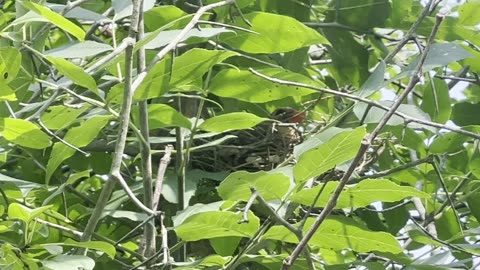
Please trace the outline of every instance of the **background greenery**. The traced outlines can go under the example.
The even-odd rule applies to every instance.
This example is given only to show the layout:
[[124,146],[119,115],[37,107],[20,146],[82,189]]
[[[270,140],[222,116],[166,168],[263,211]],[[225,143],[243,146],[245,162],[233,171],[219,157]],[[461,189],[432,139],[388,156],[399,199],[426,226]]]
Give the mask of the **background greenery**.
[[[354,0],[183,0],[173,1],[133,0],[19,1],[5,0],[1,11],[0,54],[0,269],[419,269],[478,269],[480,204],[480,79],[480,1]],[[301,125],[305,139],[282,158],[264,166],[237,167],[219,158],[228,149],[237,149],[236,156],[248,147],[238,138],[275,122],[268,119],[271,112],[280,107],[292,107],[308,115]],[[265,148],[268,141],[255,135]]]

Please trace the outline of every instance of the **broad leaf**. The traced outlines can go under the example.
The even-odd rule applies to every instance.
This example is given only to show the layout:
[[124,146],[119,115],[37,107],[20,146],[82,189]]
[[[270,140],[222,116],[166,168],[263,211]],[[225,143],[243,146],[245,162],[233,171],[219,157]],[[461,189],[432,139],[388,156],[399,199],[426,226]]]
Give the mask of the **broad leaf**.
[[290,186],[290,180],[288,176],[282,173],[270,173],[262,171],[251,173],[243,171],[232,172],[225,180],[223,180],[218,188],[218,194],[225,200],[237,201],[236,200],[248,201],[252,194],[250,187],[254,187],[259,194],[261,196],[266,200],[281,200],[282,198],[287,192]]
[[294,173],[296,181],[303,182],[311,178],[319,175],[336,166],[348,161],[354,157],[360,147],[361,142],[366,133],[364,126],[351,131],[346,131],[336,135],[325,143],[302,154],[294,168]]
[[175,228],[175,231],[178,237],[185,241],[197,241],[203,239],[208,239],[229,236],[248,237],[252,237],[259,228],[259,219],[251,213],[248,214],[249,222],[239,224],[239,222],[242,218],[242,214],[236,214],[232,212],[220,211],[212,211],[210,212],[205,212],[193,215],[186,219],[182,224]]
[[43,266],[49,269],[53,269],[76,270],[81,269],[88,270],[93,270],[95,265],[95,261],[91,258],[86,256],[78,255],[64,255],[62,254],[47,260],[43,260],[42,263]]
[[332,1],[326,14],[325,22],[332,22],[340,24],[338,25],[349,26],[358,29],[369,29],[375,27],[382,27],[389,16],[391,11],[391,7],[388,0],[344,0],[340,1]]
[[[20,68],[22,56],[18,49],[11,47],[2,47],[0,50],[0,84],[2,87],[12,81],[17,75]],[[2,91],[3,93],[3,88]]]
[[24,221],[27,224],[35,218],[42,214],[44,212],[52,207],[52,205],[41,207],[35,209],[31,209],[23,205],[16,203],[11,203],[8,207],[8,217],[11,219],[16,219]]
[[109,256],[110,258],[114,257],[116,252],[115,247],[111,244],[106,242],[100,241],[99,241],[78,242],[71,239],[66,239],[64,243],[59,243],[59,245],[63,245],[77,247],[92,249],[103,252]]
[[46,148],[51,145],[50,137],[46,134],[37,126],[31,122],[25,120],[19,119],[7,118],[3,120],[4,122],[4,129],[2,133],[3,137],[7,140],[11,142],[19,145],[25,147],[36,149],[42,149]]
[[[238,55],[237,53],[225,51],[213,50],[207,50],[198,48],[194,48],[174,59],[172,75],[170,81],[170,88],[177,87],[181,87],[185,85],[201,81],[201,77],[215,65],[222,62],[226,59],[233,56]],[[202,87],[201,83],[198,87]]]
[[85,105],[80,108],[74,108],[62,105],[56,106],[50,106],[46,112],[41,116],[41,120],[44,125],[51,130],[55,130],[64,128],[70,124],[74,121],[83,113],[90,108],[88,105]]
[[[367,206],[375,202],[396,202],[410,197],[429,198],[428,194],[417,190],[408,186],[400,186],[386,179],[366,179],[357,184],[346,186],[343,190],[338,200],[336,208],[358,208]],[[338,187],[338,182],[331,181],[327,183],[325,187],[322,187],[326,184],[321,184],[310,189],[305,189],[295,194],[291,197],[292,201],[302,204],[309,205],[313,202],[320,190],[323,190],[315,206],[318,207],[323,207],[325,206],[334,190]]]
[[[472,56],[463,48],[459,45],[452,43],[437,43],[432,45],[424,62],[422,66],[422,72],[426,72],[434,69],[435,68],[445,66],[453,62],[468,58]],[[402,70],[402,72],[395,76],[392,80],[396,80],[410,76],[414,73],[415,69],[421,57],[417,56],[409,65]]]
[[77,66],[69,61],[62,58],[55,58],[50,56],[46,56],[46,59],[52,63],[59,72],[61,74],[71,79],[74,83],[84,87],[90,90],[98,95],[98,89],[95,81],[92,76],[85,72],[83,68]]
[[104,43],[100,43],[93,41],[87,40],[87,41],[75,43],[70,43],[66,45],[62,46],[46,51],[45,54],[52,57],[61,58],[82,58],[92,56],[109,51],[113,51],[113,47],[109,45]]
[[82,28],[73,23],[66,19],[61,15],[45,7],[38,4],[32,2],[22,1],[21,4],[30,10],[44,17],[51,23],[74,36],[79,40],[83,41],[85,37],[85,33]]
[[264,121],[269,120],[266,118],[262,118],[257,116],[253,114],[242,112],[236,113],[230,113],[217,116],[207,119],[199,126],[199,130],[200,129],[212,132],[222,132],[230,130],[238,130],[251,128]]
[[[183,127],[189,129],[191,128],[191,122],[183,115],[173,108],[167,105],[163,104],[148,104],[149,126],[150,129],[156,129],[170,126],[174,126]],[[134,121],[138,124],[140,122],[139,117],[139,111],[138,107],[132,108]]]
[[220,40],[230,46],[246,52],[259,54],[262,53],[277,53],[286,52],[316,44],[328,44],[328,41],[316,31],[304,25],[291,17],[267,13],[257,12],[245,14],[245,18],[253,25],[250,27],[242,20],[238,20],[233,24],[253,31],[257,33],[239,32],[235,34],[222,34]]
[[[155,49],[163,47],[167,45],[175,38],[179,35],[182,30],[169,30],[167,31],[163,31],[157,34],[156,32],[148,33],[146,38],[147,38],[152,40],[145,44],[145,49]],[[228,33],[233,31],[223,28],[206,28],[196,29],[197,28],[189,30],[186,35],[182,39],[181,41],[190,41],[194,38],[199,38],[197,42],[193,42],[196,43],[201,42],[206,38],[210,38],[218,35],[222,33]],[[153,38],[149,37],[149,35],[157,35]]]
[[[159,97],[166,93],[170,89],[168,88],[171,74],[172,63],[171,56],[169,55],[164,58],[155,64],[155,65],[147,74],[145,78],[136,90],[134,94],[134,99],[138,101],[152,98]],[[123,95],[123,89],[120,88],[121,92],[113,96],[117,99]]]
[[424,88],[423,95],[423,101],[421,105],[422,110],[428,113],[433,121],[440,123],[444,123],[449,120],[451,111],[452,111],[448,87],[444,80],[435,78]]
[[[244,101],[256,103],[262,103],[270,101],[282,99],[291,96],[304,96],[317,92],[310,89],[288,86],[272,82],[257,76],[248,71],[231,69],[221,70],[211,81],[210,92],[218,96],[233,98]],[[279,79],[304,83],[320,87],[324,85],[320,82],[312,80],[302,75],[282,69],[272,68],[259,70],[260,73]]]
[[480,112],[480,103],[476,103],[474,104],[467,102],[463,102],[459,103],[456,103],[453,107],[451,120],[457,125],[461,126],[476,125],[480,125],[480,117],[478,117],[478,113]]
[[[383,232],[372,232],[364,228],[357,224],[352,220],[346,217],[340,217],[336,217],[326,219],[315,233],[309,243],[314,246],[337,250],[351,249],[358,252],[382,251],[396,254],[403,251],[396,239],[390,234]],[[283,226],[273,226],[263,237],[263,239],[273,239],[291,243],[298,243],[297,237]],[[309,218],[305,224],[304,229],[304,233],[308,230],[314,222],[314,218]]]
[[[65,135],[64,140],[76,147],[83,147],[87,145],[96,138],[98,134],[103,128],[111,119],[111,116],[98,116],[87,119],[83,122],[79,126],[71,128]],[[61,142],[56,142],[53,147],[50,158],[47,164],[45,178],[47,186],[51,177],[54,172],[63,161],[69,158],[75,154],[75,150]]]

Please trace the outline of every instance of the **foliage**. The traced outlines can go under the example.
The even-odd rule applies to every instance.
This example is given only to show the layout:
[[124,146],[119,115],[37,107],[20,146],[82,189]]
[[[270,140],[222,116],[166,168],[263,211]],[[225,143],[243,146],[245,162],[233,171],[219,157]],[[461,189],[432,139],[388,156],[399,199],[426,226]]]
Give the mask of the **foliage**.
[[[441,1],[397,0],[178,0],[29,1],[2,0],[0,48],[0,269],[352,269],[474,269],[479,268],[480,138],[480,40],[479,36],[480,0],[469,0],[446,11],[447,5]],[[288,106],[298,113],[283,120],[276,114]],[[291,123],[296,116],[307,117],[299,123]]]

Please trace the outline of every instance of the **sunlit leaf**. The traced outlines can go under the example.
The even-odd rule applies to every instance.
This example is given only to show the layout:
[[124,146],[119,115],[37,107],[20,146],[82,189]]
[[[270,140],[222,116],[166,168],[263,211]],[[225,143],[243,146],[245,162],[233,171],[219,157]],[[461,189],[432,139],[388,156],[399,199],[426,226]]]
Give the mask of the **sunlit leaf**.
[[237,113],[230,113],[217,116],[208,119],[203,122],[199,127],[200,129],[213,132],[223,132],[229,130],[235,130],[246,129],[251,128],[264,121],[269,119],[259,117],[253,114],[242,112]]
[[5,139],[21,146],[37,149],[43,149],[51,145],[50,137],[45,133],[36,125],[29,121],[20,119],[7,118],[3,120],[4,122],[4,129],[2,134]]
[[251,173],[244,171],[238,171],[231,174],[224,180],[223,180],[218,188],[219,195],[225,200],[229,200],[233,201],[238,200],[248,201],[252,194],[250,187],[254,187],[259,194],[261,196],[266,200],[280,200],[287,192],[290,186],[290,180],[287,175],[280,173],[271,173],[260,171],[255,173]]
[[325,143],[302,154],[294,168],[294,173],[296,181],[303,182],[312,177],[317,176],[338,165],[340,165],[354,157],[360,147],[361,142],[366,133],[364,126],[351,131],[345,131],[336,135]]
[[249,222],[239,224],[239,222],[242,218],[242,214],[236,214],[232,212],[220,211],[211,211],[209,212],[205,212],[193,215],[186,219],[182,224],[175,228],[176,233],[183,241],[194,241],[213,238],[229,236],[248,237],[252,237],[259,227],[259,219],[251,213],[248,214]]

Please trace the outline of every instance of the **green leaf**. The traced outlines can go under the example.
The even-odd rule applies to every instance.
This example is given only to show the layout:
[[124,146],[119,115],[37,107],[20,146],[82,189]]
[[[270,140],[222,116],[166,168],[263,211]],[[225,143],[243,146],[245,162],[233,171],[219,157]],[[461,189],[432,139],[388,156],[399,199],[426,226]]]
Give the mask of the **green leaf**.
[[480,117],[478,117],[478,112],[480,112],[480,103],[471,104],[471,103],[466,102],[462,102],[460,103],[456,103],[453,107],[451,120],[457,125],[459,126],[478,125],[480,125]]
[[4,121],[4,129],[2,133],[3,137],[7,140],[11,142],[19,145],[25,147],[36,149],[42,149],[46,148],[51,145],[50,137],[42,131],[41,131],[39,127],[32,123],[26,120],[21,119],[5,118]]
[[234,52],[214,50],[207,50],[198,48],[194,48],[174,59],[173,72],[170,81],[170,89],[175,86],[179,87],[196,81],[200,78],[215,65],[222,62],[226,59],[233,56],[238,55],[238,54]]
[[[146,42],[144,49],[157,49],[163,47],[167,45],[180,34],[184,30],[169,30],[167,31],[148,33],[147,36],[143,42]],[[227,29],[221,28],[205,28],[197,29],[195,28],[188,31],[182,39],[181,42],[186,42],[192,44],[202,42],[209,38],[216,36],[222,33],[228,33],[233,31]],[[152,39],[147,42],[146,43],[147,39]],[[149,35],[156,35],[154,37]]]
[[430,153],[439,154],[455,152],[463,148],[463,143],[465,143],[468,139],[468,137],[464,135],[453,132],[448,132],[450,133],[443,134],[439,134],[437,138],[433,141],[429,148]]
[[345,26],[349,26],[358,29],[370,29],[376,27],[380,27],[384,26],[386,19],[390,17],[391,7],[388,0],[343,0],[341,1],[332,1],[328,10],[327,11],[325,21],[328,22],[334,22]]
[[368,97],[378,91],[383,87],[384,83],[384,76],[386,68],[386,65],[384,61],[380,61],[380,62],[377,66],[374,71],[369,77],[365,83],[363,83],[359,90],[357,95],[361,97]]
[[[426,72],[434,69],[438,67],[442,67],[454,62],[467,58],[471,58],[471,54],[459,45],[452,43],[437,43],[432,45],[424,62],[422,66],[422,72]],[[392,81],[411,76],[414,72],[420,58],[418,55],[408,66],[404,68],[402,72],[395,76]]]
[[[409,186],[400,186],[386,179],[366,179],[355,185],[349,185],[344,188],[338,200],[336,208],[357,208],[364,207],[376,202],[396,202],[410,197],[429,198],[428,194],[417,190]],[[327,182],[326,187],[322,187],[326,184],[321,184],[313,188],[302,190],[291,197],[292,201],[302,204],[309,205],[313,202],[319,191],[323,188],[323,190],[315,206],[318,207],[323,207],[325,206],[334,190],[338,187],[338,182]]]
[[[181,18],[189,14],[183,11],[177,7],[172,5],[161,6],[155,7],[145,12],[144,17],[146,31],[153,31],[161,27],[166,25],[171,22]],[[183,28],[188,22],[188,18],[184,20],[179,21],[172,25],[171,29],[176,29]]]
[[214,202],[207,204],[197,204],[190,206],[189,206],[183,210],[178,212],[177,213],[172,219],[174,226],[177,226],[183,223],[188,217],[199,213],[219,210],[220,208],[224,203],[224,201],[216,201],[218,202]]
[[[0,47],[0,84],[2,87],[10,82],[15,79],[17,75],[20,68],[22,56],[18,49],[11,47]],[[2,88],[2,92],[4,91]]]
[[270,119],[259,117],[253,114],[242,112],[236,113],[230,113],[217,116],[208,119],[203,122],[199,127],[199,129],[214,132],[222,132],[230,130],[238,130],[251,128],[264,121],[268,120]]
[[356,40],[350,32],[338,29],[327,29],[322,30],[330,43],[334,45],[328,50],[332,60],[332,64],[326,66],[340,86],[348,85],[352,85],[359,88],[369,78],[369,69],[368,65],[369,53],[365,47]]
[[84,69],[79,67],[65,59],[61,58],[55,58],[50,56],[46,56],[46,59],[52,63],[59,72],[61,74],[67,77],[72,80],[76,84],[82,86],[90,90],[98,95],[98,89],[95,81],[92,76],[85,72]]
[[361,142],[366,133],[365,127],[359,127],[351,131],[346,131],[336,135],[324,144],[314,148],[302,154],[294,168],[294,173],[296,181],[303,182],[312,177],[317,176],[336,166],[348,161],[354,157],[360,147]]
[[249,187],[254,187],[261,196],[266,200],[281,200],[282,198],[287,192],[290,186],[290,180],[288,176],[282,173],[271,173],[262,171],[251,173],[244,171],[238,171],[230,174],[226,179],[222,181],[218,188],[219,195],[225,200],[237,201],[236,200],[248,201],[252,194]]
[[66,19],[61,15],[45,7],[35,3],[25,1],[21,1],[22,5],[32,11],[44,17],[51,23],[55,25],[61,29],[69,33],[77,38],[78,40],[83,41],[85,37],[85,33],[83,29]]
[[[288,86],[272,82],[259,77],[248,71],[231,69],[221,70],[211,81],[210,92],[218,96],[233,98],[244,101],[256,103],[262,103],[270,101],[277,100],[292,96],[298,97],[316,93],[314,90],[304,88]],[[279,79],[305,83],[315,86],[322,87],[323,83],[311,79],[302,75],[282,69],[274,68],[258,70],[261,73]]]
[[433,121],[440,123],[444,123],[450,119],[450,114],[452,110],[451,105],[448,86],[445,81],[437,78],[435,78],[424,88],[423,95],[423,101],[421,105],[422,110],[428,113]]
[[44,212],[52,207],[52,205],[31,209],[27,207],[17,203],[11,203],[8,207],[8,217],[11,219],[16,219],[24,221],[27,224],[35,218],[39,216]]
[[109,256],[110,258],[114,258],[116,251],[115,247],[111,244],[103,241],[98,241],[78,242],[71,239],[67,239],[62,243],[58,243],[58,245],[72,246],[77,247],[92,249],[103,252]]
[[[337,250],[351,249],[358,252],[382,251],[396,254],[403,251],[396,239],[390,234],[383,232],[372,232],[362,227],[351,219],[346,217],[332,217],[325,220],[314,234],[309,244],[319,247]],[[291,243],[298,243],[297,237],[283,226],[273,226],[263,237],[263,239],[273,239]],[[313,224],[315,218],[308,218],[302,231],[306,232]]]
[[74,108],[62,105],[56,106],[50,106],[46,112],[41,116],[41,120],[44,125],[48,128],[54,130],[61,129],[67,126],[77,119],[80,115],[90,108],[88,105],[85,105],[80,108]]
[[[108,122],[113,117],[109,116],[97,116],[88,119],[83,122],[79,126],[71,128],[65,135],[64,140],[76,147],[82,147],[87,146],[90,142],[94,140],[98,134]],[[75,154],[75,150],[61,142],[56,142],[53,147],[50,158],[47,164],[45,178],[47,186],[52,175],[61,163]]]
[[175,228],[176,235],[184,241],[197,241],[203,239],[207,239],[230,236],[246,237],[249,238],[253,236],[259,227],[259,219],[250,212],[248,213],[249,223],[237,223],[242,219],[242,215],[231,212],[219,211],[212,211],[210,212],[205,212],[193,215],[186,219],[182,224]]
[[209,239],[210,245],[212,246],[216,253],[222,256],[232,256],[237,248],[242,238],[238,237],[218,237],[220,238],[215,238]]
[[[171,126],[176,126],[191,129],[191,122],[183,115],[173,108],[167,105],[163,104],[148,104],[149,126],[150,129],[156,129]],[[133,114],[134,122],[139,123],[139,111],[138,107],[132,108]]]
[[285,16],[268,13],[254,12],[253,13],[245,14],[245,18],[253,25],[250,27],[242,20],[238,20],[233,24],[256,32],[257,34],[240,31],[235,34],[222,34],[219,39],[230,46],[249,53],[277,53],[286,52],[316,44],[328,44],[328,41],[316,31],[307,27],[293,18]]
[[95,265],[95,261],[91,258],[86,256],[78,255],[64,255],[62,254],[47,260],[43,260],[42,263],[43,266],[49,269],[53,269],[76,270],[81,269],[88,270],[93,270]]
[[458,8],[459,18],[459,23],[466,26],[475,26],[479,24],[480,22],[479,9],[480,11],[480,1],[476,0],[470,0],[463,4]]
[[81,42],[69,43],[65,45],[44,52],[46,55],[57,58],[82,58],[96,55],[105,52],[114,50],[114,48],[108,44],[104,43],[94,42],[96,41],[86,40],[88,41]]
[[[172,62],[171,57],[172,56],[168,55],[160,61],[156,63],[154,67],[148,72],[145,78],[134,93],[134,99],[137,101],[159,97],[166,93],[170,89],[168,88],[171,74]],[[123,91],[121,95],[123,96]]]

